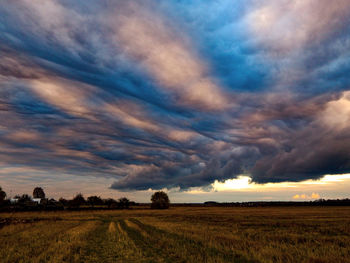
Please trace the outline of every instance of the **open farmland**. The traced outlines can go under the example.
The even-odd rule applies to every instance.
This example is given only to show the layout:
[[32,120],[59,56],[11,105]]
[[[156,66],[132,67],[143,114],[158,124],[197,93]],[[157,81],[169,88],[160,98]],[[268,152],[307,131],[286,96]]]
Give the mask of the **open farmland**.
[[178,207],[167,210],[138,209],[111,211],[53,212],[43,212],[0,214],[0,248],[1,262],[146,262],[350,262],[350,207],[288,207],[244,208],[194,207]]

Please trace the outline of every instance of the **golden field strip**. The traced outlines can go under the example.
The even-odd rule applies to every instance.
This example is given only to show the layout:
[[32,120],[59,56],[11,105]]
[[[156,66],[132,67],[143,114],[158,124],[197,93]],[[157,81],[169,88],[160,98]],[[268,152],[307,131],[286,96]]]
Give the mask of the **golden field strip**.
[[350,207],[253,207],[249,208],[239,207],[176,207],[168,210],[137,209],[109,211],[52,212],[5,213],[0,215],[0,222],[7,222],[1,225],[0,234],[0,263],[32,262],[226,262],[350,262]]

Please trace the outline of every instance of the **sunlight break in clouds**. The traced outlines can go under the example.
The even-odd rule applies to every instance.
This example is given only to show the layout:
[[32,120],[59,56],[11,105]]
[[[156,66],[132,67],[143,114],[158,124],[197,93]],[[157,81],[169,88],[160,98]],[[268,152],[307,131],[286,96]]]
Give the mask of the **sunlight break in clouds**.
[[[237,190],[246,191],[281,191],[284,189],[289,190],[293,189],[297,190],[302,189],[306,189],[314,187],[319,187],[320,190],[323,186],[327,187],[332,185],[334,186],[338,183],[343,182],[346,184],[350,183],[350,174],[344,174],[342,175],[327,175],[318,180],[307,180],[299,182],[268,183],[264,184],[259,184],[252,182],[252,179],[248,176],[240,176],[236,179],[230,179],[223,182],[216,181],[211,185],[214,191],[233,191]],[[295,196],[298,196],[302,199],[301,195],[296,195],[292,198],[299,198]],[[311,195],[312,198],[316,198],[315,195]]]

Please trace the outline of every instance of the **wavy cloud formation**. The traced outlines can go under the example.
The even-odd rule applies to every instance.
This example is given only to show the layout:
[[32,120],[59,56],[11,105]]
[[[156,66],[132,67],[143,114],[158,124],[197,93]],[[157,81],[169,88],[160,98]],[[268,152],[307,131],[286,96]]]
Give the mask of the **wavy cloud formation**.
[[347,26],[350,21],[350,4],[344,0],[337,0],[330,6],[327,0],[289,1],[210,1],[201,3],[197,1],[77,1],[73,2],[53,0],[42,3],[26,0],[4,2],[0,7],[0,119],[0,167],[27,167],[53,174],[87,175],[102,178],[115,178],[112,188],[122,190],[141,190],[179,187],[184,190],[193,187],[205,187],[217,180],[221,181],[247,174],[257,183],[294,181],[321,178],[324,174],[350,173],[350,90],[350,33]]

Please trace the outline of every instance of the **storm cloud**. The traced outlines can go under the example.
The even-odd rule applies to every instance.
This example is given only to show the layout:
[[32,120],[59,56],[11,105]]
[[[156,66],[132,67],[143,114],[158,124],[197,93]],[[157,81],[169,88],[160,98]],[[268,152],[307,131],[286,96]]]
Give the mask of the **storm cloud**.
[[252,180],[259,183],[293,181],[319,178],[326,174],[350,173],[350,2],[345,0],[337,0],[330,4],[327,0],[287,1],[160,1],[77,1],[53,0],[41,2],[26,0],[13,1],[5,0],[0,7],[0,167],[25,167],[56,174],[64,173],[79,176],[91,176],[116,179],[111,188],[121,190],[144,190],[148,189],[206,187],[216,180],[223,181],[243,174],[251,176]]

